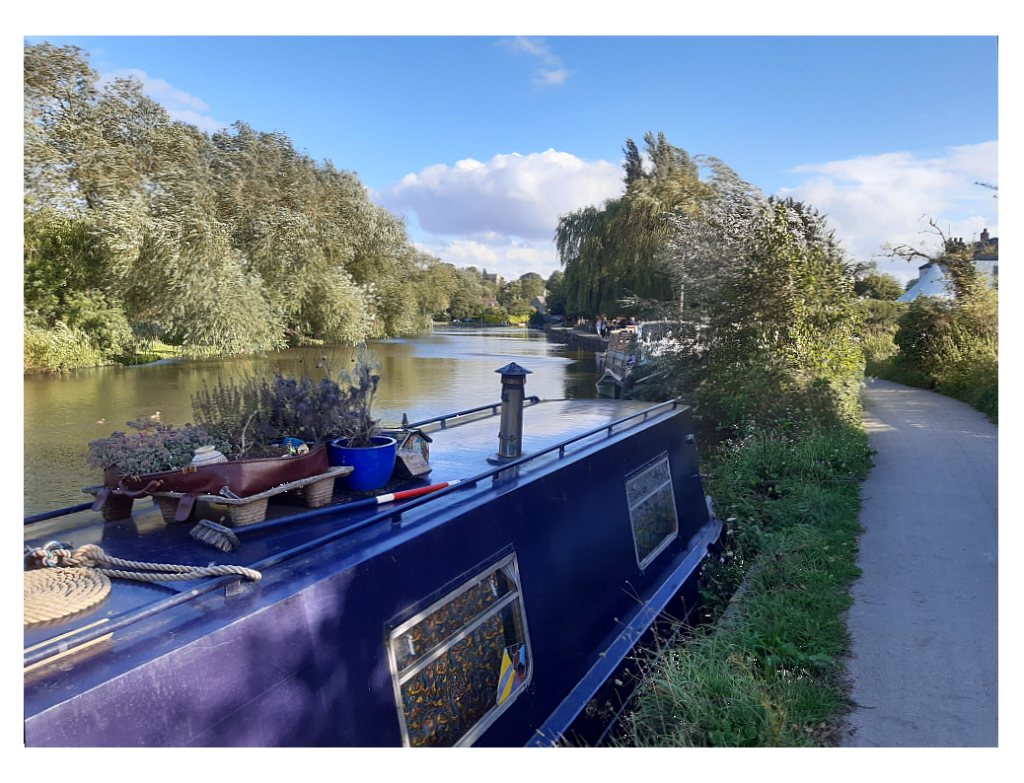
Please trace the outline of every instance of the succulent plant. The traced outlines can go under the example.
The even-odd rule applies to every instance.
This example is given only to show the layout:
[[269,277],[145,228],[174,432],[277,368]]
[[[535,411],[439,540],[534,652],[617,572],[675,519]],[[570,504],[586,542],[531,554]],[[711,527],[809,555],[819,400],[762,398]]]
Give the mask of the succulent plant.
[[161,423],[150,418],[142,418],[126,423],[134,432],[115,431],[108,437],[90,441],[88,454],[84,454],[89,465],[102,469],[115,466],[120,474],[132,476],[177,469],[189,465],[198,446],[213,445],[225,454],[231,450],[229,444],[210,435],[202,428],[187,424],[182,427],[175,427]]

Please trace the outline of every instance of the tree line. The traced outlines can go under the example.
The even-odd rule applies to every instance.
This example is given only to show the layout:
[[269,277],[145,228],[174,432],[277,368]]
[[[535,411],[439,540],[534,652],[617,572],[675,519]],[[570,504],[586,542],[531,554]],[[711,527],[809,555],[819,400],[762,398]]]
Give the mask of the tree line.
[[[159,340],[187,356],[229,355],[267,351],[310,340],[351,345],[369,338],[414,334],[429,330],[432,318],[475,313],[482,284],[474,270],[458,269],[413,246],[402,219],[372,202],[357,175],[299,152],[285,133],[259,131],[242,122],[212,135],[171,117],[165,108],[144,93],[139,80],[116,78],[104,85],[80,48],[45,44],[24,46],[24,303],[26,366],[70,367],[120,360]],[[523,309],[521,298],[537,287],[532,281],[514,281],[498,293],[516,313]]]

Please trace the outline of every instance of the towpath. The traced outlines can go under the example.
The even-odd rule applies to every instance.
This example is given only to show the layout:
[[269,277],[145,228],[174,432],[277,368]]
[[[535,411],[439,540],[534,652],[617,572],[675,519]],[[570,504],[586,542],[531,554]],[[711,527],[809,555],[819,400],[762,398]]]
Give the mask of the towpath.
[[858,706],[849,718],[842,744],[848,747],[995,747],[998,743],[997,720],[998,430],[983,415],[963,403],[932,392],[877,380],[868,382],[864,395],[865,423],[876,463],[862,487],[860,566],[864,574],[851,591],[854,602],[847,617],[853,651],[847,663],[852,685],[851,697]]

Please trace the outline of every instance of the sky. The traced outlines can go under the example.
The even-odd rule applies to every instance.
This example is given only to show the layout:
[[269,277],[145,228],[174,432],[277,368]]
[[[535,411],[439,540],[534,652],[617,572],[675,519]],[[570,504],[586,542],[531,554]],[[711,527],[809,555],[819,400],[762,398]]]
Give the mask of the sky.
[[837,36],[579,35],[71,35],[25,34],[24,41],[78,45],[104,80],[133,75],[173,116],[211,133],[240,120],[261,131],[283,131],[308,156],[357,173],[375,202],[404,217],[416,245],[458,268],[471,265],[514,278],[531,271],[547,277],[560,266],[553,239],[559,216],[622,194],[622,148],[628,138],[642,146],[646,132],[663,132],[670,143],[692,154],[717,157],[768,195],[793,196],[824,212],[847,252],[858,261],[872,260],[904,281],[917,277],[916,265],[883,257],[886,242],[935,245],[928,217],[953,237],[999,236],[998,199],[977,181],[998,185],[998,39],[996,35]]

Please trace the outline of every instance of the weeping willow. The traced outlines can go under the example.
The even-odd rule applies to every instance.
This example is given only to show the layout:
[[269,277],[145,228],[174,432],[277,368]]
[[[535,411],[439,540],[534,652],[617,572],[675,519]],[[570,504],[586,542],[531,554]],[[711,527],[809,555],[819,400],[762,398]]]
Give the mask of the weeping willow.
[[[317,341],[354,344],[368,338],[417,333],[429,328],[431,314],[446,309],[457,283],[453,269],[413,247],[402,219],[372,203],[357,175],[299,153],[285,134],[258,132],[243,122],[209,136],[188,123],[173,121],[165,108],[145,95],[138,80],[116,79],[101,88],[98,75],[77,47],[25,46],[25,111],[26,311],[49,312],[61,286],[88,282],[93,299],[116,303],[135,330],[149,329],[187,355],[235,354],[270,350],[292,342]],[[68,224],[87,234],[89,251],[77,260],[59,249]],[[69,267],[62,280],[41,272],[42,262],[55,257]]]
[[587,206],[561,217],[555,234],[556,249],[565,272],[566,309],[570,314],[591,315],[618,313],[627,298],[661,301],[678,301],[679,289],[671,270],[658,257],[673,232],[666,216],[673,211],[695,211],[702,202],[716,196],[715,188],[700,179],[700,164],[684,150],[670,144],[663,134],[646,133],[645,138],[646,162],[633,140],[627,139],[624,149],[625,192],[618,198],[607,201],[601,207]]

